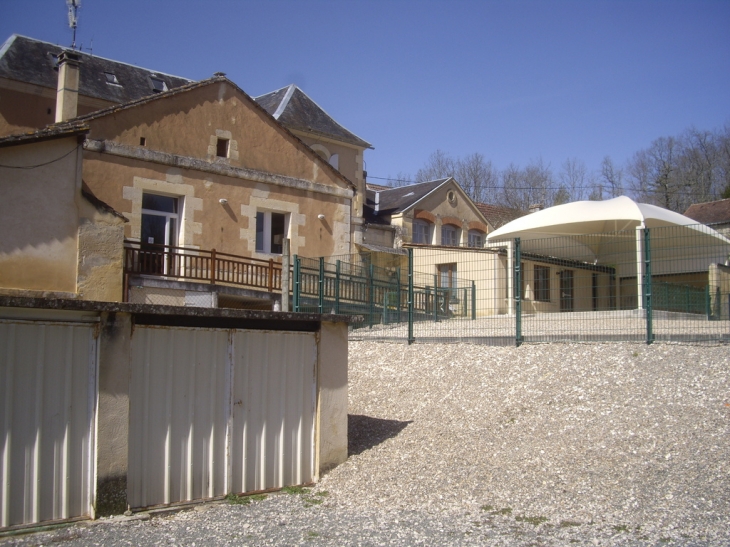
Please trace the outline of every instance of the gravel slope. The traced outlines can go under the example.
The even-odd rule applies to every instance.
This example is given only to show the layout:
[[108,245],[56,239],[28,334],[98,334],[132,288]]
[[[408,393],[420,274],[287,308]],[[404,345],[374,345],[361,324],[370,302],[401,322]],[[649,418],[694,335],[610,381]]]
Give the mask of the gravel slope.
[[70,528],[4,540],[21,545],[37,545],[60,541],[65,545],[191,544],[263,545],[730,545],[730,352],[727,347],[627,344],[554,344],[499,347],[464,345],[414,345],[350,342],[350,460],[331,472],[308,494],[277,494],[246,505],[211,505],[165,517]]

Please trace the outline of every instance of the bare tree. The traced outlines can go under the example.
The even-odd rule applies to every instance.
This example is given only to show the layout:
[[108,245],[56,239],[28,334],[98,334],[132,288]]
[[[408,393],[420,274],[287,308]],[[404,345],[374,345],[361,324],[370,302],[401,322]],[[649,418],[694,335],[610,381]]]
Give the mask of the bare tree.
[[717,145],[719,158],[718,175],[724,188],[722,195],[723,198],[730,198],[730,123],[727,123],[724,127],[723,131],[719,132]]
[[569,158],[564,161],[558,176],[560,183],[560,188],[556,197],[556,203],[566,203],[572,201],[578,201],[587,199],[593,190],[594,182],[583,161],[573,158]]
[[456,161],[455,179],[461,186],[470,198],[477,202],[486,202],[492,200],[495,194],[498,183],[499,175],[493,167],[491,161],[485,161],[484,156],[478,153],[474,153]]
[[623,170],[615,166],[613,161],[609,156],[605,156],[601,164],[600,179],[603,187],[607,193],[609,199],[617,197],[623,194]]
[[454,176],[456,169],[456,162],[446,153],[441,150],[435,150],[429,157],[424,167],[418,170],[415,177],[416,182],[423,182],[445,178]]
[[413,179],[410,174],[402,172],[398,172],[395,176],[388,175],[386,185],[393,187],[399,187],[408,185],[413,183]]
[[543,163],[541,158],[533,161],[524,168],[520,168],[512,164],[502,172],[502,187],[498,200],[499,204],[511,208],[525,211],[534,205],[548,207],[553,205],[558,194],[555,188],[555,183],[550,168]]
[[679,148],[677,140],[673,137],[662,137],[655,140],[648,149],[637,152],[629,163],[628,169],[632,190],[642,201],[646,201],[674,211],[682,211],[686,209],[686,203],[683,196],[685,190],[677,176],[676,157]]

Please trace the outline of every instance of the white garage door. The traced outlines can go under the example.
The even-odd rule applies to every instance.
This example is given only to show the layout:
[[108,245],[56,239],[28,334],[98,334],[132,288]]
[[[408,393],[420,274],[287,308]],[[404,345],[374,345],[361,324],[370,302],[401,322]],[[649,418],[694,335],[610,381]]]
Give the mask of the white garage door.
[[130,412],[128,498],[133,507],[145,507],[220,496],[228,493],[258,490],[308,482],[313,478],[313,447],[316,340],[312,333],[136,326],[132,341],[132,368],[130,390]]
[[92,516],[94,445],[93,435],[96,394],[96,343],[93,324],[0,320],[0,527],[37,523],[59,519]]

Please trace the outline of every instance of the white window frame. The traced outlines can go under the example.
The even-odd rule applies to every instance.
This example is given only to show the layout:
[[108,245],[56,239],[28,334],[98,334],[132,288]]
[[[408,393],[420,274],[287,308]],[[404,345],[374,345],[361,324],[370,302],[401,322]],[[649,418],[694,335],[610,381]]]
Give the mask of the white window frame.
[[[468,247],[479,248],[484,247],[485,236],[484,232],[479,230],[473,229],[468,231]],[[479,240],[478,242],[474,241],[477,237]]]
[[418,244],[431,244],[432,230],[432,224],[424,220],[420,219],[413,220],[413,233],[412,242]]
[[[177,201],[177,213],[142,208],[140,214],[145,215],[165,217],[165,242],[162,244],[169,246],[178,246],[180,230],[180,216],[184,202],[183,197],[151,192],[143,192],[143,197],[142,202],[144,202],[144,195],[146,194],[172,198]],[[170,231],[170,224],[171,220],[175,220],[175,229]],[[140,231],[141,243],[146,244],[149,242],[142,240],[142,236]]]
[[450,224],[443,224],[441,230],[441,244],[447,246],[459,246],[459,235],[460,229]]
[[[287,238],[289,231],[289,223],[290,217],[289,213],[277,211],[263,210],[257,210],[254,220],[255,226],[255,250],[257,253],[281,256],[282,253],[272,252],[272,215],[276,214],[284,216],[284,225],[283,238]],[[261,215],[263,222],[263,229],[261,239],[259,241],[258,222],[259,215]]]

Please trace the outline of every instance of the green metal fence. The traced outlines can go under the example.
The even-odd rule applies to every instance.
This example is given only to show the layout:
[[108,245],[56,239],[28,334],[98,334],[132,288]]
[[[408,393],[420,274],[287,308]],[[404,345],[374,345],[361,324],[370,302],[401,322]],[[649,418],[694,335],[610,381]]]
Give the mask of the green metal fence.
[[645,228],[596,234],[576,234],[549,238],[525,237],[489,243],[486,249],[413,245],[402,254],[372,253],[315,259],[295,257],[293,286],[295,311],[330,312],[361,315],[365,320],[352,326],[351,339],[458,342],[462,341],[498,345],[559,341],[645,341],[730,342],[730,241],[704,226]]
[[[294,311],[321,313],[334,313],[364,316],[364,322],[353,324],[353,328],[394,327],[404,326],[410,323],[426,321],[438,322],[456,317],[465,317],[473,313],[473,284],[463,281],[454,285],[444,286],[438,276],[414,273],[412,267],[412,255],[406,254],[395,260],[391,256],[381,257],[374,253],[314,258],[294,257],[293,280],[294,293],[293,302]],[[375,264],[384,262],[390,264],[384,267]]]

